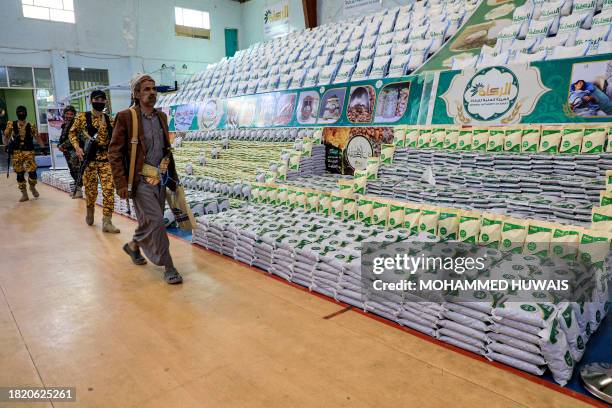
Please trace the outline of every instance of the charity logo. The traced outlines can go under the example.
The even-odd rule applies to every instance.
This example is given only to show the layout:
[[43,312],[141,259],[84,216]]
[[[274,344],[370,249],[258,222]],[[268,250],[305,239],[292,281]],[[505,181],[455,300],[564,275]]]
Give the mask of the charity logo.
[[362,170],[367,167],[367,159],[373,156],[374,152],[372,145],[369,139],[360,135],[356,135],[349,140],[346,149],[346,155],[349,165],[355,169]]
[[515,74],[509,68],[499,66],[497,67],[487,67],[477,72],[468,82],[463,95],[463,105],[466,113],[475,120],[482,121],[490,121],[495,120],[503,116],[513,108],[517,100],[519,92],[519,83]]

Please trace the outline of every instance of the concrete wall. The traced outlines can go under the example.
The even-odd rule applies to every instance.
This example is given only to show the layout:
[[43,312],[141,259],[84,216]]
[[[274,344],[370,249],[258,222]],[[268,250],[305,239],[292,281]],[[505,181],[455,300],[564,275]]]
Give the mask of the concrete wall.
[[[163,64],[176,66],[176,76],[179,81],[225,56],[224,28],[238,28],[241,35],[241,3],[227,0],[103,0],[75,0],[75,11],[76,25],[23,18],[20,0],[2,1],[2,28],[0,32],[0,65],[52,67],[56,96],[60,100],[69,94],[67,67],[108,69],[110,84],[127,83],[135,72],[149,72],[159,69]],[[211,19],[211,40],[198,39],[176,36],[174,32],[174,6],[209,11]],[[129,93],[122,91],[112,91],[114,110],[125,108],[129,103]]]

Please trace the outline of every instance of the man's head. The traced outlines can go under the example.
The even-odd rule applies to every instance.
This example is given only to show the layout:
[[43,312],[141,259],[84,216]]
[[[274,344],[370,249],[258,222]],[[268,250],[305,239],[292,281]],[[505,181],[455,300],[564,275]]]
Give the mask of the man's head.
[[132,95],[135,104],[141,106],[153,107],[157,100],[157,91],[155,81],[151,76],[147,75],[139,75],[133,79],[131,83]]
[[16,109],[16,115],[18,119],[18,120],[23,121],[26,119],[27,115],[27,108],[24,106],[18,106]]
[[575,90],[583,90],[585,87],[585,81],[583,80],[579,80],[575,82],[574,85]]
[[104,91],[100,90],[94,90],[91,94],[90,96],[91,102],[92,107],[94,111],[101,112],[103,111],[106,105],[107,99],[106,93]]
[[65,107],[63,111],[63,115],[64,119],[65,122],[69,122],[73,119],[76,114],[76,110],[72,105],[68,105],[70,106]]

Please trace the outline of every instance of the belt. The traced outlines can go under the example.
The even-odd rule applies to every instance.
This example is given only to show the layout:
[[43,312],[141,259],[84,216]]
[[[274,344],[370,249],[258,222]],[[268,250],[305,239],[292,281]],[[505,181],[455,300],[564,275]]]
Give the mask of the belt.
[[148,184],[154,185],[158,185],[161,180],[159,170],[158,168],[145,163],[142,168],[140,174]]

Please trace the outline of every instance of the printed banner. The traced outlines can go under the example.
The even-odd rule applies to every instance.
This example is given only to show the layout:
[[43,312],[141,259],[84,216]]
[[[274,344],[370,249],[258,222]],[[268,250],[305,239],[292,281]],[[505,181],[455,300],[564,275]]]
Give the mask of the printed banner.
[[448,91],[440,96],[446,103],[448,116],[454,118],[455,123],[465,125],[498,123],[505,124],[518,123],[523,116],[532,113],[542,95],[551,90],[543,86],[538,68],[521,65],[519,66],[500,66],[488,67],[478,70],[466,70],[454,76]]
[[53,170],[66,169],[68,168],[67,163],[63,154],[57,147],[62,131],[61,127],[63,123],[63,110],[60,108],[47,108],[47,127],[49,147],[51,159],[51,165]]
[[381,9],[381,0],[343,0],[343,16],[348,17],[358,15],[362,15],[366,13],[373,12]]
[[283,36],[289,34],[289,4],[288,0],[284,0],[264,8],[264,36],[269,39]]
[[323,129],[323,142],[326,147],[326,170],[331,173],[353,175],[355,170],[366,170],[367,158],[380,156],[382,144],[392,144],[394,137],[393,127],[327,127]]
[[612,111],[612,53],[590,57],[536,62],[529,64],[487,67],[480,69],[458,70],[375,80],[367,80],[226,98],[219,97],[194,100],[187,104],[170,106],[168,115],[170,130],[179,132],[215,129],[278,127],[325,127],[417,125],[437,124],[496,125],[523,123],[581,123],[610,121]]

